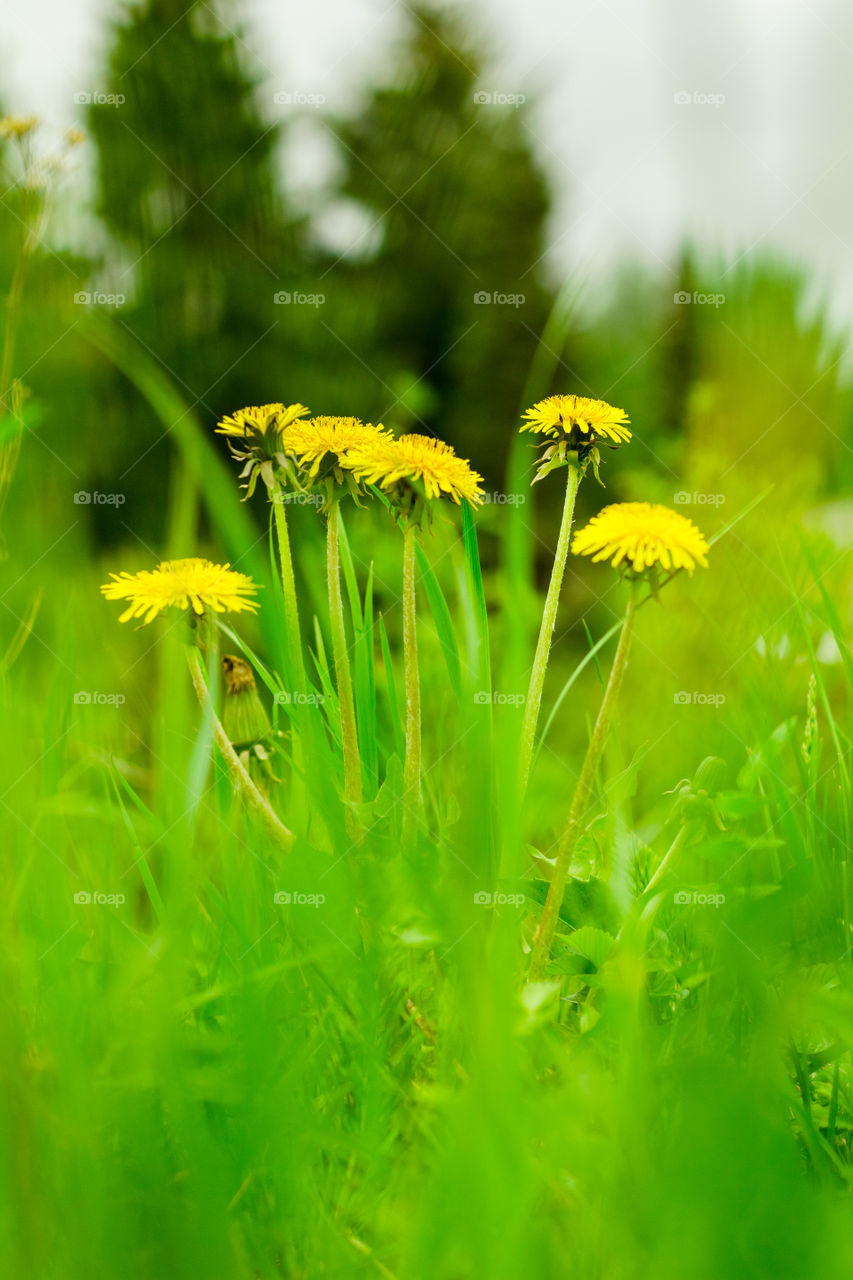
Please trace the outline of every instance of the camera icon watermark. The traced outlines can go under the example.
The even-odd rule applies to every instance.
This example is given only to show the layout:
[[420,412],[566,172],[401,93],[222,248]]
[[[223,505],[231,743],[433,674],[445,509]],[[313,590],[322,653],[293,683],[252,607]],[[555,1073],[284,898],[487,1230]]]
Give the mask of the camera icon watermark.
[[518,309],[526,303],[526,295],[519,293],[505,293],[498,291],[486,291],[480,290],[473,295],[473,301],[475,305],[488,305],[509,306]]
[[326,896],[321,893],[314,893],[310,894],[297,891],[276,891],[273,896],[274,905],[291,905],[310,906],[318,908],[325,904]]
[[319,706],[324,704],[326,696],[320,693],[297,691],[288,691],[282,690],[275,693],[274,700],[278,705]]
[[126,301],[126,296],[121,293],[106,293],[99,291],[79,291],[74,294],[73,300],[75,305],[92,306],[103,306],[115,309],[122,307]]
[[698,891],[682,891],[674,891],[673,900],[676,905],[694,905],[719,907],[725,903],[726,899],[725,894],[713,893],[706,893]]
[[674,694],[673,703],[678,706],[687,705],[722,707],[726,701],[726,696],[721,693],[705,693],[698,691],[680,691]]
[[527,900],[525,894],[508,894],[500,892],[490,892],[480,891],[473,894],[474,904],[484,906],[498,906],[505,905],[517,907],[523,906]]
[[500,91],[490,91],[478,90],[473,93],[473,101],[475,105],[486,105],[509,106],[517,109],[527,101],[526,95],[522,93],[508,93]]
[[106,893],[99,891],[78,891],[72,896],[75,905],[100,905],[117,907],[123,905],[126,901],[126,895],[122,893]]
[[117,108],[123,105],[126,101],[126,96],[120,93],[116,94],[99,91],[76,91],[73,95],[73,102],[77,105],[105,105]]
[[272,501],[284,505],[308,505],[318,507],[322,505],[324,501],[323,495],[316,493],[297,491],[286,491],[278,490],[271,495]]
[[721,293],[706,293],[699,291],[678,290],[673,294],[673,302],[677,305],[696,305],[711,306],[718,308],[725,304],[726,296]]
[[524,705],[527,697],[521,693],[506,693],[498,691],[491,692],[482,690],[476,692],[473,697],[474,705],[503,705],[517,707]]
[[709,93],[698,91],[675,91],[673,101],[676,106],[696,105],[701,106],[711,106],[718,109],[726,103],[726,95],[719,93]]
[[674,494],[673,499],[675,505],[694,505],[719,507],[725,503],[726,496],[721,494],[680,491]]
[[73,496],[74,505],[106,505],[118,507],[122,506],[126,500],[126,495],[119,493],[108,494],[97,491],[77,491]]
[[316,109],[325,104],[327,100],[325,95],[318,93],[307,93],[300,90],[294,91],[278,91],[273,96],[274,105],[282,106],[310,107]]
[[273,300],[276,305],[308,306],[316,309],[325,304],[326,296],[321,293],[305,293],[285,291],[277,291],[273,296]]
[[118,693],[105,693],[98,691],[81,691],[76,692],[73,697],[74,705],[112,706],[119,707],[126,703],[125,695]]
[[484,505],[488,504],[502,506],[521,506],[527,501],[527,495],[522,493],[505,493],[496,491],[491,493],[485,493],[481,499]]

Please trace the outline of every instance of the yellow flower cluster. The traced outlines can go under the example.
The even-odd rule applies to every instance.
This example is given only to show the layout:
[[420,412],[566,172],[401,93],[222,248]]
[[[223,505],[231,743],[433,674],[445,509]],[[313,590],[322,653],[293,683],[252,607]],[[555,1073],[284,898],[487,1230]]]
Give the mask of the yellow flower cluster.
[[227,436],[248,440],[256,436],[278,435],[295,420],[308,414],[309,410],[301,404],[286,405],[279,402],[256,406],[251,406],[238,410],[233,414],[225,417],[217,424],[216,431]]
[[[708,544],[696,525],[679,513],[656,503],[630,502],[607,506],[573,537],[572,550],[575,554],[589,555],[596,561],[610,560],[615,567],[627,564],[636,575],[658,564],[667,571],[685,569],[691,574],[697,565],[707,567]],[[543,399],[525,412],[520,430],[544,435],[551,442],[543,455],[544,463],[536,478],[541,478],[555,467],[569,463],[568,450],[574,450],[582,468],[586,459],[591,460],[597,472],[599,456],[594,446],[600,442],[615,448],[633,438],[625,411],[602,400],[558,393]]]
[[332,474],[340,484],[347,472],[353,479],[393,493],[408,488],[417,493],[419,485],[427,501],[445,497],[458,504],[464,499],[474,505],[482,502],[482,478],[442,440],[414,433],[395,437],[381,424],[366,424],[356,417],[322,416],[307,418],[308,410],[302,405],[271,404],[244,408],[221,420],[216,430],[240,443],[231,447],[235,456],[261,469],[272,460],[294,459],[307,483]]
[[[395,438],[382,424],[374,425],[353,417],[326,416],[310,417],[306,405],[277,402],[240,409],[218,422],[217,431],[227,437],[235,456],[245,461],[250,493],[258,471],[271,486],[278,466],[297,484],[343,483],[378,486],[400,510],[411,511],[412,502],[444,499],[476,506],[483,502],[482,477],[443,440],[412,432]],[[708,543],[699,529],[683,515],[658,504],[630,502],[607,506],[573,537],[572,552],[617,566],[626,565],[637,575],[659,564],[666,572],[707,567]],[[256,610],[255,585],[247,576],[200,558],[164,562],[152,571],[115,575],[101,588],[106,598],[130,601],[120,621],[141,617],[146,623],[173,605],[200,615],[207,607],[215,612]],[[591,449],[598,440],[615,447],[632,439],[626,413],[602,401],[574,395],[551,395],[526,411],[520,430],[542,434],[553,442],[546,470],[569,461],[565,449],[579,450],[579,440]],[[14,120],[0,121],[8,135]],[[18,121],[16,127],[21,131],[28,121]],[[584,457],[582,447],[573,457]]]
[[33,133],[39,125],[38,117],[32,116],[8,116],[0,119],[0,139],[12,139],[19,141]]
[[593,442],[597,440],[609,441],[618,444],[631,440],[631,432],[627,424],[629,420],[623,409],[615,408],[604,401],[575,395],[552,395],[539,402],[524,413],[521,431],[530,431],[553,437],[571,437],[575,432]]
[[593,561],[610,560],[615,568],[627,560],[636,574],[659,563],[666,571],[684,569],[691,575],[697,564],[707,568],[708,544],[699,529],[688,519],[679,513],[661,505],[642,502],[628,502],[607,506],[575,535],[572,546],[573,553],[592,556]]
[[334,467],[349,467],[348,459],[352,450],[360,448],[371,448],[378,440],[389,439],[390,435],[382,425],[364,424],[359,418],[319,416],[305,421],[296,422],[282,433],[281,445],[284,452],[295,457],[311,479],[315,479],[325,459],[329,459]]
[[108,600],[129,600],[129,606],[119,618],[120,622],[140,617],[146,625],[167,608],[191,609],[199,617],[207,608],[217,613],[257,610],[258,602],[250,597],[257,591],[257,587],[248,576],[230,569],[229,565],[218,565],[202,558],[188,558],[163,562],[155,569],[131,573],[110,574],[112,581],[101,586],[101,590]]
[[482,477],[471,468],[467,461],[458,457],[452,448],[437,438],[411,433],[397,438],[385,437],[354,447],[348,455],[347,464],[357,478],[365,483],[377,485],[384,490],[391,490],[400,485],[422,484],[427,500],[446,496],[458,504],[464,499],[474,506],[483,502]]

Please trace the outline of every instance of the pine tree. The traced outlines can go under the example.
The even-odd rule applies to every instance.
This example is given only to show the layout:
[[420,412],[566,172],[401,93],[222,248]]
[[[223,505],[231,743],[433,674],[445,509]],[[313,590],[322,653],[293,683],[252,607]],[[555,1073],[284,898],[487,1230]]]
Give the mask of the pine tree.
[[[365,110],[357,118],[333,125],[346,167],[340,194],[364,207],[381,236],[376,253],[357,264],[342,260],[330,274],[328,321],[338,340],[338,357],[346,360],[349,349],[371,369],[365,392],[373,413],[416,430],[435,431],[476,458],[493,480],[499,478],[526,377],[548,305],[542,272],[545,221],[549,204],[546,180],[535,160],[522,109],[495,102],[491,87],[481,89],[481,62],[458,16],[421,8],[411,12],[408,36],[394,63],[393,81],[374,90]],[[340,298],[355,290],[359,308],[345,307]],[[512,295],[525,298],[519,305],[503,300]]]
[[[300,397],[298,387],[288,378],[282,357],[288,349],[286,309],[275,305],[276,292],[292,287],[300,272],[300,229],[279,197],[276,169],[281,127],[265,123],[232,15],[225,26],[206,2],[187,7],[186,0],[144,0],[128,10],[116,33],[106,82],[109,93],[124,98],[117,106],[93,104],[88,121],[99,152],[99,213],[112,238],[112,287],[129,299],[117,315],[169,375],[206,424],[245,403]],[[121,394],[124,423],[118,423],[121,461],[127,466],[155,442],[158,432],[136,395],[114,378],[107,400]],[[168,457],[168,442],[159,442],[139,464],[147,490],[153,487]]]

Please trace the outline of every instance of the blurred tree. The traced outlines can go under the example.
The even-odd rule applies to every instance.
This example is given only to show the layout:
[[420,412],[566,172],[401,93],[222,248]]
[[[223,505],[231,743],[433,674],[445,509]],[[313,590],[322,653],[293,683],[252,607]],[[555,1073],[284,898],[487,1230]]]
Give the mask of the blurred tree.
[[[764,252],[747,257],[724,276],[719,265],[710,264],[703,273],[702,295],[718,298],[718,305],[700,304],[694,309],[697,341],[694,379],[687,408],[688,449],[684,467],[697,488],[713,492],[722,489],[730,503],[744,500],[772,482],[775,503],[785,503],[791,513],[835,492],[839,462],[849,451],[846,435],[846,401],[840,378],[847,342],[833,327],[802,270]],[[725,295],[714,282],[725,279]]]
[[[70,387],[81,383],[81,345],[74,334],[75,297],[90,270],[91,262],[55,242],[54,209],[63,203],[58,195],[76,167],[76,154],[85,137],[74,129],[59,138],[34,116],[12,116],[0,120],[0,420],[9,409],[0,431],[0,517],[12,484],[20,485],[19,462],[34,467],[43,508],[38,530],[16,531],[15,549],[25,554],[66,530],[75,512],[71,495],[79,487],[69,459],[74,450],[68,432]],[[6,556],[6,541],[0,531],[0,560]],[[56,525],[47,515],[56,516]]]
[[[294,288],[302,267],[302,228],[280,196],[276,170],[282,127],[266,123],[259,108],[256,83],[246,68],[238,24],[229,10],[227,26],[211,3],[186,4],[186,0],[144,0],[126,10],[110,56],[106,87],[120,105],[92,104],[88,120],[100,154],[98,210],[112,238],[111,292],[127,297],[115,316],[158,361],[206,424],[243,403],[302,397],[295,380],[283,375],[283,354],[292,348],[287,309],[273,303],[278,291]],[[115,449],[125,467],[143,468],[131,481],[150,491],[157,483],[169,451],[145,406],[114,374],[106,402],[123,417]]]
[[338,195],[366,211],[378,245],[358,262],[344,254],[329,272],[329,304],[324,311],[335,340],[335,360],[368,365],[362,375],[370,414],[414,430],[435,431],[467,453],[494,484],[500,480],[526,376],[549,303],[543,272],[544,225],[549,205],[547,182],[535,158],[522,104],[510,105],[480,76],[484,60],[458,14],[421,7],[410,11],[408,35],[394,60],[394,80],[374,90],[364,110],[354,119],[329,123],[341,147],[345,171]]

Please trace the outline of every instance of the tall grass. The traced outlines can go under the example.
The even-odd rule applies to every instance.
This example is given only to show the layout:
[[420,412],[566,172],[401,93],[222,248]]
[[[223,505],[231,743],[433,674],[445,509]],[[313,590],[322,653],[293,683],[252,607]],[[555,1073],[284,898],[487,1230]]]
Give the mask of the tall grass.
[[[92,561],[83,524],[23,535],[7,566],[2,602],[8,618],[24,616],[38,584],[45,605],[3,682],[0,1031],[2,1118],[0,1224],[8,1276],[162,1278],[303,1276],[673,1278],[848,1276],[853,1257],[849,1194],[851,1106],[850,734],[849,571],[824,534],[795,532],[774,490],[735,527],[732,510],[702,517],[715,541],[706,583],[675,581],[637,616],[634,655],[564,895],[549,982],[523,982],[553,858],[613,650],[624,588],[598,580],[585,610],[588,640],[576,615],[592,579],[574,570],[539,723],[544,735],[524,806],[515,787],[520,710],[535,639],[532,503],[438,520],[417,555],[418,654],[423,705],[423,818],[415,845],[403,843],[405,718],[399,535],[380,509],[344,509],[339,546],[364,792],[357,837],[348,828],[321,530],[315,512],[293,508],[292,530],[314,730],[298,775],[284,736],[276,761],[281,803],[298,836],[289,854],[240,803],[185,670],[182,625],[122,629],[96,591],[105,567]],[[138,355],[99,333],[172,432],[180,460],[161,550],[198,538],[264,583],[262,619],[224,634],[251,656],[275,724],[286,731],[296,710],[274,699],[286,676],[288,633],[275,565],[195,420]],[[25,453],[12,513],[20,522],[40,474]],[[523,455],[515,453],[507,492],[521,492]],[[826,662],[828,634],[843,660]]]

